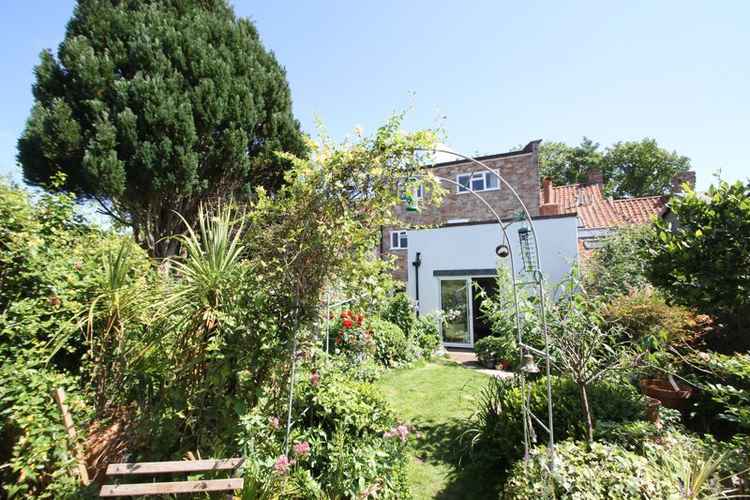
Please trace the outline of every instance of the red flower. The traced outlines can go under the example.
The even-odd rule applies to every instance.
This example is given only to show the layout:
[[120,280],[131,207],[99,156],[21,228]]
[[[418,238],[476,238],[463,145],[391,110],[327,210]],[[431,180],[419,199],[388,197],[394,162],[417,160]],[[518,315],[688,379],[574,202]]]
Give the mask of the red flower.
[[342,324],[344,328],[348,329],[353,327],[354,325],[353,321],[351,319],[347,318],[343,320]]

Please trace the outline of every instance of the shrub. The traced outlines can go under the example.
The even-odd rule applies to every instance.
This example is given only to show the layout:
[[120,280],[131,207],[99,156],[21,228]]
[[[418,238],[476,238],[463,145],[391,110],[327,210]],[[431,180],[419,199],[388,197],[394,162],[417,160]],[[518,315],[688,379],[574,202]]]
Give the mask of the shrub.
[[[501,466],[508,466],[523,454],[522,392],[519,379],[492,379],[481,393],[479,407],[473,419],[473,443],[477,452],[499,462]],[[643,414],[645,408],[643,399],[634,387],[617,379],[608,379],[591,385],[588,392],[589,406],[594,417],[619,422],[635,420]],[[565,377],[553,377],[551,381],[554,407],[554,430],[556,439],[581,438],[586,435],[586,424],[582,417],[579,387],[570,379]],[[546,423],[547,401],[546,383],[543,378],[528,382],[530,410]],[[535,433],[543,440],[545,432],[534,422]]]
[[9,466],[0,470],[0,477],[6,494],[13,498],[72,498],[81,495],[78,479],[73,471],[75,467],[66,432],[62,423],[62,417],[51,396],[52,391],[59,387],[67,391],[67,404],[74,416],[78,428],[83,428],[92,414],[77,389],[77,379],[57,372],[43,365],[41,352],[35,352],[30,356],[24,356],[4,363],[0,367],[0,416],[0,460]]
[[374,318],[369,323],[375,345],[375,351],[374,355],[377,362],[386,367],[395,367],[413,361],[418,357],[415,345],[409,342],[404,333],[398,325],[378,318]]
[[439,327],[439,319],[431,315],[419,317],[415,325],[412,339],[421,350],[423,357],[428,358],[441,346],[442,342]]
[[414,307],[408,295],[402,291],[389,298],[382,315],[383,319],[391,322],[399,326],[408,338],[412,336],[414,328],[417,322]]
[[616,296],[626,293],[630,290],[642,288],[650,283],[647,277],[649,259],[645,256],[654,238],[654,229],[649,226],[631,226],[619,230],[604,240],[602,246],[594,251],[590,258],[586,260],[584,278],[585,286],[588,291],[597,295]]
[[704,193],[689,191],[683,196],[671,198],[669,206],[674,216],[673,220],[662,220],[657,222],[657,237],[649,249],[651,255],[650,280],[661,288],[676,302],[711,314],[728,326],[727,331],[735,335],[716,346],[727,351],[745,349],[750,346],[750,338],[747,334],[747,329],[750,325],[750,274],[743,271],[750,268],[750,247],[747,243],[750,232],[750,184],[738,181],[732,184],[721,182]]
[[[258,407],[241,419],[238,441],[248,459],[246,469],[246,490],[282,493],[283,483],[293,483],[295,491],[289,495],[298,498],[360,498],[377,493],[378,498],[410,498],[405,472],[407,459],[405,443],[394,430],[399,426],[390,408],[380,392],[371,384],[352,381],[347,375],[328,365],[322,365],[316,371],[318,377],[314,383],[307,377],[300,381],[295,395],[294,420],[290,443],[297,444],[308,443],[303,448],[291,446],[289,456],[284,455],[284,442],[285,427],[278,417],[264,413]],[[281,457],[291,462],[288,472],[280,473],[277,463]],[[280,476],[288,477],[290,481],[279,481]],[[247,498],[259,498],[261,495],[252,496],[248,494]]]
[[685,307],[667,304],[662,295],[647,286],[614,298],[602,309],[603,317],[608,324],[619,326],[628,337],[639,344],[642,348],[655,350],[664,346],[687,342],[709,331],[711,327],[711,319],[705,315],[697,315]]
[[518,356],[518,350],[515,341],[511,335],[506,335],[502,336],[492,336],[483,338],[477,341],[474,346],[474,350],[481,364],[494,368],[498,364],[507,364],[506,368],[514,364]]
[[514,465],[505,486],[502,498],[508,500],[536,498],[628,499],[670,498],[678,496],[680,492],[677,483],[651,464],[647,458],[628,451],[616,445],[595,442],[590,445],[571,441],[558,443],[555,449],[557,461],[553,472],[549,471],[547,449],[543,446],[533,449],[528,463],[520,461]]

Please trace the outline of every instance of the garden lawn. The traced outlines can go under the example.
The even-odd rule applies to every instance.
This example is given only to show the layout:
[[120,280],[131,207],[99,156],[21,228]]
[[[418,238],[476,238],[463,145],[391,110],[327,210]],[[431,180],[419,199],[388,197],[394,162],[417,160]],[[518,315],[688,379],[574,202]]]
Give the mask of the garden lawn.
[[468,418],[473,411],[475,399],[481,389],[488,381],[488,376],[448,361],[439,360],[432,362],[421,362],[408,368],[399,369],[387,373],[378,383],[401,420],[413,426],[418,434],[416,439],[411,440],[410,451],[409,480],[414,499],[470,499],[497,498],[501,479],[499,471],[490,469],[478,463],[473,463],[464,455],[469,446],[470,437],[462,437],[468,428]]

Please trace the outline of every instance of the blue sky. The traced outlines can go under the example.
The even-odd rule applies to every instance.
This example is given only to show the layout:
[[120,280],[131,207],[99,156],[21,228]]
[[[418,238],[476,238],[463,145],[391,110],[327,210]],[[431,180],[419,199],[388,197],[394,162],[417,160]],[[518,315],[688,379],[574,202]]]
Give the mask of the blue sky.
[[[498,153],[537,138],[576,143],[585,135],[605,145],[648,136],[692,159],[701,189],[713,181],[712,173],[720,169],[727,180],[750,178],[750,162],[746,157],[750,122],[750,1],[539,2],[335,1],[278,1],[254,2],[234,0],[236,13],[254,19],[265,43],[287,69],[296,113],[306,131],[314,133],[314,117],[320,117],[334,137],[342,138],[357,125],[370,132],[392,112],[409,108],[408,128],[443,126],[454,149],[469,153]],[[2,107],[0,114],[0,172],[20,180],[20,171],[15,164],[15,145],[31,106],[32,69],[42,48],[57,48],[75,3],[69,0],[7,0],[0,9],[0,43],[4,48],[0,63]]]

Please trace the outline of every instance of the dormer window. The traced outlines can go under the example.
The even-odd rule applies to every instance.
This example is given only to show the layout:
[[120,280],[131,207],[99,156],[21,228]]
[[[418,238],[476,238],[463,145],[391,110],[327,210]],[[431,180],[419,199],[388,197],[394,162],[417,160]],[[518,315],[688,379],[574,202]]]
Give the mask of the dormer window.
[[476,192],[498,190],[499,188],[499,181],[497,175],[490,172],[477,172],[479,173],[467,174],[459,174],[457,177],[457,182],[459,185],[456,192],[461,193],[474,191]]

